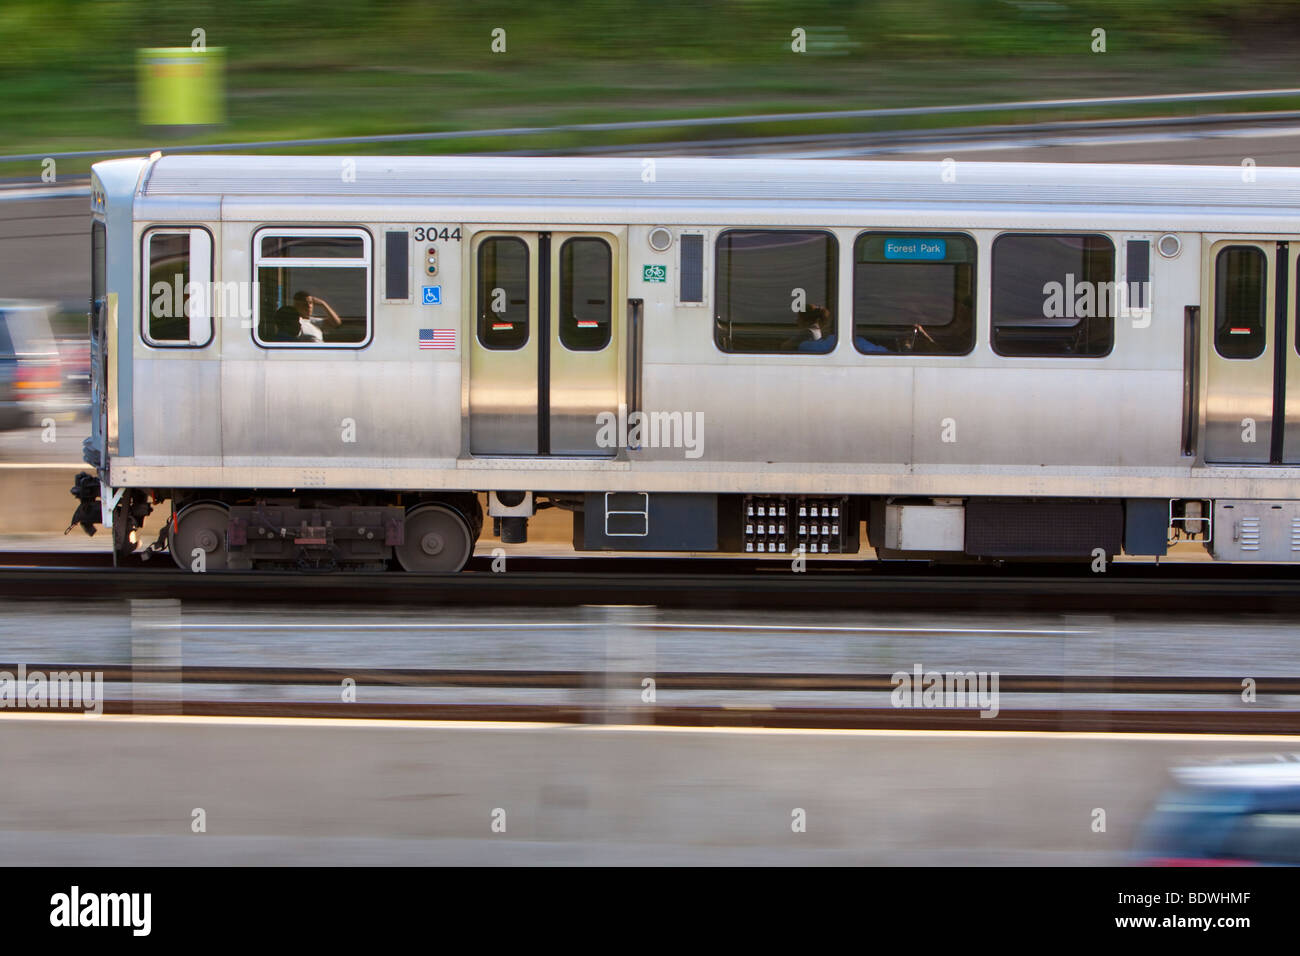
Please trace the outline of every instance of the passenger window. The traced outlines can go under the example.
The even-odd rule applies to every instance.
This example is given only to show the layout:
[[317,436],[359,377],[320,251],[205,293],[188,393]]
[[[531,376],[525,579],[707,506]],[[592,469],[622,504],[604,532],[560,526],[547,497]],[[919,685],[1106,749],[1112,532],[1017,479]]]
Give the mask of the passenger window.
[[611,336],[611,292],[612,264],[610,248],[604,240],[593,238],[574,238],[566,241],[561,248],[560,265],[560,312],[559,337],[564,347],[576,351],[599,351],[609,344]]
[[826,353],[835,349],[837,330],[837,242],[831,234],[820,231],[730,230],[721,234],[717,241],[715,288],[715,344],[726,353]]
[[160,343],[187,343],[189,338],[188,319],[189,300],[186,288],[190,285],[189,242],[188,232],[168,233],[154,231],[149,237],[149,282],[148,339]]
[[1115,259],[1113,242],[1105,235],[1002,235],[994,242],[992,266],[992,346],[999,355],[1034,357],[1100,357],[1109,353],[1114,341]]
[[1267,259],[1261,248],[1250,246],[1231,246],[1221,250],[1216,257],[1215,276],[1215,349],[1221,357],[1232,359],[1253,359],[1262,354],[1265,348],[1266,269]]
[[495,350],[517,350],[525,345],[529,337],[530,304],[529,273],[529,252],[527,244],[519,237],[494,237],[483,240],[478,250],[477,315],[477,335],[484,348]]
[[212,338],[211,308],[212,246],[211,236],[205,229],[188,227],[161,227],[147,230],[144,239],[142,307],[143,311],[142,333],[146,343],[156,347],[186,347],[206,345]]
[[268,259],[362,259],[366,257],[368,237],[356,235],[317,234],[303,235],[264,234],[261,240],[261,257]]
[[857,238],[854,261],[854,346],[863,354],[967,355],[975,343],[974,303],[976,244],[970,237],[959,234],[864,233]]
[[253,339],[260,345],[275,347],[357,347],[365,344],[370,338],[371,243],[369,235],[361,230],[261,230],[255,239],[257,292]]

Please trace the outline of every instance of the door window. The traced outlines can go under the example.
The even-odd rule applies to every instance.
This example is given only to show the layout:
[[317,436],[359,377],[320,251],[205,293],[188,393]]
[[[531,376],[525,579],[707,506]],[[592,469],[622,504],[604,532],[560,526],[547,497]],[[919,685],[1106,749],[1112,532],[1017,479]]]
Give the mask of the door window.
[[560,255],[559,286],[560,295],[559,336],[564,347],[576,351],[599,351],[609,344],[611,337],[611,254],[609,245],[599,238],[573,238],[564,242]]
[[1217,255],[1215,269],[1215,325],[1214,344],[1219,356],[1231,359],[1251,359],[1260,356],[1265,348],[1265,322],[1267,283],[1266,272],[1267,259],[1263,251],[1255,246],[1233,246],[1222,249]]
[[523,348],[529,338],[529,251],[526,243],[518,237],[493,237],[483,240],[478,249],[478,309],[477,332],[479,342],[486,348],[493,350],[517,350]]

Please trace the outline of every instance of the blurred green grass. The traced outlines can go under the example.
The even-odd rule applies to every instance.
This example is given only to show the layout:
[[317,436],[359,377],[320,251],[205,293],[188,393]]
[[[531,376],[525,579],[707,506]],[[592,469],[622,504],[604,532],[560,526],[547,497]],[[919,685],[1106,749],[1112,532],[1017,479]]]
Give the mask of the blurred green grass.
[[[1089,3],[1033,0],[879,0],[854,4],[832,0],[795,4],[761,0],[663,0],[654,4],[577,0],[564,4],[377,2],[370,0],[174,0],[0,0],[0,154],[44,153],[168,144],[304,138],[670,118],[1296,85],[1299,29],[1291,4],[1265,0],[1099,0]],[[227,122],[221,127],[179,133],[147,129],[138,122],[134,51],[144,46],[189,46],[195,27],[227,52]],[[764,123],[725,128],[599,133],[560,132],[522,137],[386,144],[364,149],[392,153],[565,148],[713,137],[880,129],[885,123],[827,121],[815,124]],[[888,128],[1082,118],[1101,111],[969,114],[889,120]],[[1300,101],[1200,106],[1201,111],[1250,110],[1300,105]],[[808,53],[791,52],[791,30],[807,30]],[[1092,30],[1105,29],[1107,53],[1092,53]],[[492,30],[506,30],[506,53],[491,52]],[[1104,115],[1150,115],[1150,107],[1107,110]]]

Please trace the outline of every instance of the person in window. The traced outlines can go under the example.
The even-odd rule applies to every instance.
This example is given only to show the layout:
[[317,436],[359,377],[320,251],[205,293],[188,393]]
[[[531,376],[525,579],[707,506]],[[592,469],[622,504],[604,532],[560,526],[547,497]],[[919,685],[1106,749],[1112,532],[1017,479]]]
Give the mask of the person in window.
[[[299,317],[299,324],[297,340],[301,342],[323,343],[324,339],[323,327],[337,328],[342,325],[342,320],[326,300],[311,295],[304,290],[299,290],[293,297],[293,307]],[[327,313],[319,317],[314,314],[317,305]]]
[[267,342],[292,342],[297,340],[300,332],[300,315],[293,305],[283,305],[272,314],[263,318],[259,332],[261,340]]
[[890,350],[869,340],[864,336],[860,332],[854,336],[854,342],[855,346],[859,352],[867,354],[888,354]]
[[811,353],[824,354],[833,350],[835,342],[832,319],[828,309],[821,306],[813,306],[799,315],[796,334],[782,344],[782,349]]

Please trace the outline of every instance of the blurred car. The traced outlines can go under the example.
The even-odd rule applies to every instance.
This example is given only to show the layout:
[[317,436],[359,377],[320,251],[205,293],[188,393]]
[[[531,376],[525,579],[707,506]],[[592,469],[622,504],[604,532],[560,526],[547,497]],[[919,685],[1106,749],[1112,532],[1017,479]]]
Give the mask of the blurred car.
[[56,341],[62,369],[62,387],[66,407],[80,413],[88,412],[89,406],[91,375],[91,362],[90,345],[87,338],[61,338]]
[[38,423],[42,414],[60,410],[64,404],[61,359],[51,326],[52,306],[39,302],[0,299],[0,429],[22,428]]
[[1176,768],[1171,772],[1178,785],[1161,796],[1139,832],[1137,851],[1140,864],[1159,866],[1300,865],[1300,760],[1285,759],[1263,762],[1218,764]]

